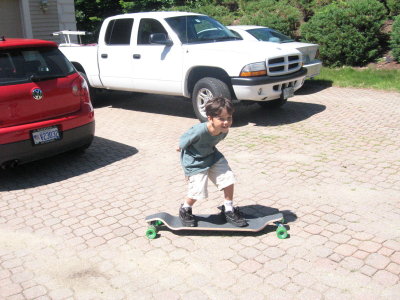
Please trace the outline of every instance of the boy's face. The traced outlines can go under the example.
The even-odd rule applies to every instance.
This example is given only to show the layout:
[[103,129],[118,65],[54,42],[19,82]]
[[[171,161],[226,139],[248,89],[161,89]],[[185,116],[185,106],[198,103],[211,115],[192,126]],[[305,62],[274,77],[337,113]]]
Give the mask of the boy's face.
[[223,109],[219,115],[215,117],[208,116],[208,119],[211,123],[213,127],[217,132],[222,133],[227,133],[232,124],[233,121],[232,114],[229,114],[226,109]]

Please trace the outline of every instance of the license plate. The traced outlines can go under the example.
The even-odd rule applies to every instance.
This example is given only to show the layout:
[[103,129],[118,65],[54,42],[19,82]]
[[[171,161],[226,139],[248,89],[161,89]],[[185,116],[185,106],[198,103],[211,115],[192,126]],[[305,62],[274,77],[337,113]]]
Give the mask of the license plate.
[[292,87],[286,87],[288,88],[284,88],[283,91],[283,99],[286,99],[294,96],[294,88]]
[[60,134],[57,126],[51,126],[53,127],[48,127],[35,130],[32,131],[32,135],[33,141],[35,145],[48,143],[61,139]]

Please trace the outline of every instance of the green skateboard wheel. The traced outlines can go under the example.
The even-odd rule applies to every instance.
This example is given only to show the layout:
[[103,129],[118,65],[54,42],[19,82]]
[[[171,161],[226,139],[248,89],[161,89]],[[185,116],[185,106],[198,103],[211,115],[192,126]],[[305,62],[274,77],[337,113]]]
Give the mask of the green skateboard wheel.
[[285,239],[288,235],[286,228],[281,224],[279,224],[277,229],[276,232],[278,238],[281,239]]
[[157,230],[155,226],[149,226],[147,230],[146,231],[146,236],[148,239],[152,239],[156,238],[157,234]]
[[161,220],[158,220],[154,221],[154,223],[155,226],[159,226],[163,225],[163,222]]

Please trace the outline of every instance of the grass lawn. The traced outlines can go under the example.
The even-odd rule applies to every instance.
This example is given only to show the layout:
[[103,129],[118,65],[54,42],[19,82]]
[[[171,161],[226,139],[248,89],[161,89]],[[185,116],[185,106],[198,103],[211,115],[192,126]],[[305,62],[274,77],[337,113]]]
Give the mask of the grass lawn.
[[344,87],[369,88],[381,90],[394,91],[400,91],[400,70],[382,70],[366,68],[367,69],[357,69],[348,67],[331,69],[332,68],[322,67],[321,74],[312,79],[316,83],[328,84],[333,86]]

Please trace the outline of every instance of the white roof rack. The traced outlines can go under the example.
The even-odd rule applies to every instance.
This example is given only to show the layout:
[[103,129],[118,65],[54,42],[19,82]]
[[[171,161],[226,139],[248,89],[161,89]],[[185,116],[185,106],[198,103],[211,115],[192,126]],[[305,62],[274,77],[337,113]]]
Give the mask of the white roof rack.
[[92,34],[90,32],[82,31],[75,31],[67,30],[63,30],[61,31],[53,32],[52,36],[62,36],[66,45],[71,45],[75,43],[71,43],[71,36],[78,36],[79,44],[82,44],[80,37],[80,36],[84,35],[88,35]]

